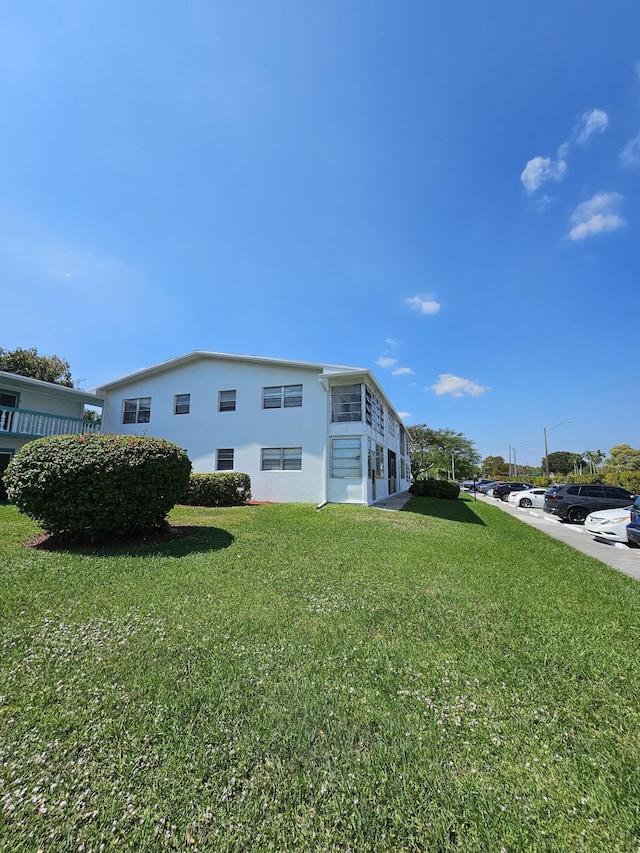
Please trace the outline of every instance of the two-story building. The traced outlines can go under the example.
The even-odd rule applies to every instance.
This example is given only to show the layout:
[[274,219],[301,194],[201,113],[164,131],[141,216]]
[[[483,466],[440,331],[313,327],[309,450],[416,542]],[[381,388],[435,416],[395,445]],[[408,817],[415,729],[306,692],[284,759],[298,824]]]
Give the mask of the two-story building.
[[186,450],[195,472],[238,471],[249,474],[254,500],[277,502],[341,502],[369,504],[410,487],[409,442],[401,419],[371,372],[366,369],[251,356],[195,351],[97,387],[96,395],[104,400],[102,432],[149,435],[170,440]]
[[81,434],[100,431],[100,422],[85,420],[84,415],[85,406],[100,408],[104,400],[95,394],[6,372],[0,370],[0,478],[16,451],[28,441],[44,436],[64,434]]

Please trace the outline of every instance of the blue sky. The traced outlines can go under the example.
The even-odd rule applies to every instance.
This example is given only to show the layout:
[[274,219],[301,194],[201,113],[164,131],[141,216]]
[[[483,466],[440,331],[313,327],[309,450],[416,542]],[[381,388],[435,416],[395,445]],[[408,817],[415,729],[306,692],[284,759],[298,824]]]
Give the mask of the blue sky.
[[534,5],[513,0],[443,2],[358,0],[152,0],[7,1],[0,8],[0,90],[3,124],[0,140],[0,271],[4,348],[30,347],[68,359],[74,377],[85,388],[196,349],[352,365],[372,369],[405,421],[461,431],[486,455],[516,453],[518,463],[539,464],[546,426],[550,450],[608,450],[617,443],[640,446],[638,346],[640,246],[640,4],[626,0],[542,0]]

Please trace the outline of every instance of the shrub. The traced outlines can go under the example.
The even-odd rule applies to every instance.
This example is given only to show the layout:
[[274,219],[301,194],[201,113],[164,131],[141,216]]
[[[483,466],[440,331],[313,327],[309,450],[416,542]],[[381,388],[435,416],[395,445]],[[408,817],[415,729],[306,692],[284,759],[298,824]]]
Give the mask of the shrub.
[[8,498],[23,512],[38,522],[46,531],[77,541],[95,541],[105,538],[126,535],[146,529],[162,527],[169,511],[184,493],[188,483],[191,463],[184,450],[165,440],[142,436],[89,434],[84,436],[64,435],[37,439],[24,445],[9,464],[5,476]]
[[216,473],[191,473],[186,493],[181,502],[188,505],[215,507],[242,505],[251,499],[251,487],[249,474],[235,472],[220,472]]
[[435,479],[424,479],[415,481],[410,487],[409,491],[415,496],[434,497],[445,499],[454,500],[458,498],[460,491],[460,487],[458,483],[445,480]]
[[635,494],[640,494],[640,471],[634,470],[636,471],[625,471],[605,474],[604,481],[611,484],[620,486]]

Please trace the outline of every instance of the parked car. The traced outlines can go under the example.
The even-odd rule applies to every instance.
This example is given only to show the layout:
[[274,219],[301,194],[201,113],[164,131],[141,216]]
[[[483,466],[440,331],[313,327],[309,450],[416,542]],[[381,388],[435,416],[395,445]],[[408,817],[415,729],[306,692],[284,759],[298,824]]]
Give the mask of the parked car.
[[549,488],[545,495],[543,511],[557,517],[561,520],[576,523],[583,523],[589,513],[605,509],[622,508],[631,504],[637,497],[621,487],[604,484],[560,484]]
[[481,486],[478,487],[477,490],[479,492],[486,495],[492,487],[502,481],[493,480],[495,481],[490,481],[486,482]]
[[508,496],[507,500],[512,505],[524,508],[531,508],[529,507],[542,508],[544,505],[544,499],[547,489],[543,487],[536,487],[521,491],[512,491]]
[[631,546],[640,546],[640,496],[637,496],[630,510],[630,522],[627,527],[628,543]]
[[508,481],[493,486],[493,496],[494,498],[506,501],[510,493],[513,492],[528,490],[534,487],[532,483],[527,483]]
[[493,482],[486,478],[478,478],[475,480],[471,479],[463,480],[460,484],[461,488],[470,491],[478,490],[482,485]]
[[631,519],[631,506],[618,509],[601,510],[588,514],[584,524],[585,530],[595,538],[613,542],[628,543],[627,527]]

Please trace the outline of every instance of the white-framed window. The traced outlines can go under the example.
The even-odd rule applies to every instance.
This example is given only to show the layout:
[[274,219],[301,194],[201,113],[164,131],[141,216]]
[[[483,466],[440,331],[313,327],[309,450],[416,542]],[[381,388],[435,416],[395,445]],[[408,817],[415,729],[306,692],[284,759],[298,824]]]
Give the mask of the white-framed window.
[[174,415],[183,414],[189,414],[190,410],[190,394],[178,394],[174,396]]
[[356,384],[338,385],[332,385],[331,390],[331,421],[335,423],[348,422],[358,422],[362,421],[362,398],[361,383]]
[[332,438],[331,475],[334,478],[362,478],[361,442],[360,437]]
[[236,409],[236,389],[232,390],[219,391],[218,408],[218,412],[235,411]]
[[366,421],[379,436],[383,437],[385,428],[384,405],[378,396],[367,386],[365,386],[365,399]]
[[302,384],[295,385],[273,386],[263,387],[262,392],[262,407],[265,409],[298,407],[302,407]]
[[143,398],[138,398],[124,399],[123,404],[122,424],[150,423],[151,400],[150,396]]
[[380,479],[384,477],[384,455],[385,457],[384,447],[371,439],[368,439],[368,476],[370,477],[375,470],[376,479]]
[[228,471],[234,469],[234,448],[224,448],[222,449],[217,449],[216,454],[216,471]]
[[287,448],[262,448],[261,453],[261,470],[266,471],[297,471],[302,470],[302,447],[289,447]]

